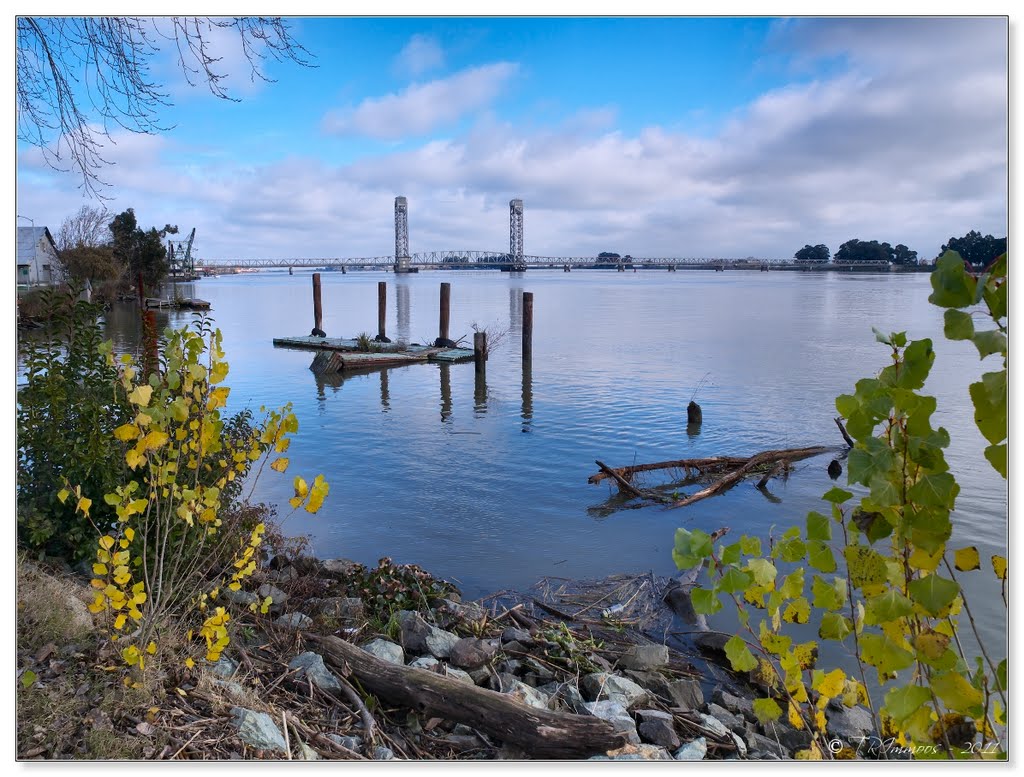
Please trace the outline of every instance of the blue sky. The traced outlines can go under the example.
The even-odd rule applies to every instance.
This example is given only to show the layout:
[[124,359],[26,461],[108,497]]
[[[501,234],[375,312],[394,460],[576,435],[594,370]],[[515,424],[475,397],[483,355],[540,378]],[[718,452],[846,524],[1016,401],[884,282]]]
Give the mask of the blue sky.
[[[847,18],[301,18],[292,21],[292,34],[311,53],[316,69],[269,61],[264,71],[275,83],[252,82],[232,38],[216,38],[234,103],[213,98],[205,88],[186,85],[169,57],[157,57],[152,72],[166,84],[174,104],[160,118],[174,129],[154,136],[114,133],[103,153],[116,164],[100,171],[111,212],[133,206],[142,225],[196,227],[198,255],[208,259],[373,256],[393,253],[393,197],[408,196],[411,251],[508,248],[508,200],[525,200],[526,254],[589,256],[605,249],[640,256],[789,257],[805,243],[825,243],[834,251],[850,237],[904,243],[930,259],[947,238],[975,229],[1004,236],[1007,230],[1007,24],[1005,19]],[[55,229],[86,203],[75,176],[47,169],[36,149],[18,144],[17,213]]]

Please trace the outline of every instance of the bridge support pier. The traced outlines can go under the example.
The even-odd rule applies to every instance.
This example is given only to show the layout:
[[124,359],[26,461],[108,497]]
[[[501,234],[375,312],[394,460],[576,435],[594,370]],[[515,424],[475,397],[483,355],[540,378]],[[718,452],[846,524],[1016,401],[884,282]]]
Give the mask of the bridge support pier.
[[411,273],[416,272],[416,269],[411,267],[411,257],[407,256],[400,256],[396,258],[394,266],[394,273]]
[[565,264],[563,267],[563,272],[570,272],[571,268],[569,264]]

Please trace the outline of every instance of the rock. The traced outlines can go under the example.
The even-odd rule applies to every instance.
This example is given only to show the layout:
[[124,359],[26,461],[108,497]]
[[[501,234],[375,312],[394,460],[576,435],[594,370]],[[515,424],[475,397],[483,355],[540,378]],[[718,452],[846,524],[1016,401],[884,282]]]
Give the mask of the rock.
[[704,704],[704,696],[699,681],[694,678],[682,678],[668,683],[668,692],[670,700],[678,707],[682,709],[696,709]]
[[754,751],[758,751],[765,757],[772,755],[779,758],[789,758],[789,753],[785,747],[778,742],[755,732],[748,732],[746,736],[746,742],[752,756]]
[[529,646],[533,645],[534,641],[529,631],[513,627],[509,627],[504,630],[501,636],[501,643],[508,643],[514,642],[519,643],[520,647]]
[[840,711],[826,707],[826,717],[827,721],[826,732],[830,735],[844,740],[849,743],[858,741],[874,731],[874,723],[870,712],[865,707],[857,706],[850,708],[843,707]]
[[300,755],[300,760],[309,761],[317,761],[322,760],[320,755],[313,749],[301,740],[298,740],[298,744]]
[[730,732],[726,725],[715,717],[702,713],[698,713],[702,720],[703,726],[717,736],[726,739],[730,739]]
[[294,566],[290,565],[279,570],[271,571],[267,573],[267,578],[275,582],[284,583],[290,582],[298,578],[299,574]]
[[748,752],[746,743],[744,739],[740,737],[737,733],[731,732],[732,739],[736,746],[737,754],[740,758],[746,758]]
[[707,704],[708,713],[723,724],[732,731],[746,732],[743,716],[733,714],[724,708],[714,703]]
[[221,678],[228,679],[234,675],[238,668],[238,664],[227,656],[221,655],[217,662],[213,663],[208,667],[209,671]]
[[236,682],[228,680],[213,680],[212,682],[215,687],[222,688],[227,694],[229,698],[237,704],[247,701],[250,697],[242,686]]
[[619,660],[618,665],[623,668],[641,671],[649,671],[667,665],[669,660],[669,651],[666,645],[649,644],[651,645],[635,645],[629,648]]
[[426,639],[426,648],[434,657],[448,659],[452,649],[459,640],[458,636],[450,632],[434,627],[433,626]]
[[351,751],[358,752],[362,746],[363,742],[361,737],[345,736],[331,733],[326,735],[328,738]]
[[827,473],[832,480],[837,480],[842,473],[842,466],[838,460],[834,459],[828,464]]
[[497,653],[497,646],[494,641],[470,638],[459,639],[451,648],[448,660],[455,666],[467,669],[473,669],[478,668],[490,662]]
[[707,631],[699,633],[694,639],[694,644],[706,651],[714,653],[720,653],[724,654],[725,645],[732,636],[718,632]]
[[296,677],[307,678],[316,686],[326,691],[340,690],[342,686],[337,678],[326,668],[323,658],[314,652],[304,652],[293,659],[288,665],[291,670],[300,669]]
[[449,598],[443,600],[437,608],[438,620],[446,629],[461,622],[478,622],[487,616],[487,611],[478,604],[471,602],[465,603]]
[[516,659],[507,659],[497,664],[497,669],[499,673],[515,674],[522,671],[522,662]]
[[625,734],[628,742],[639,745],[640,739],[634,720],[624,705],[616,701],[595,701],[585,703],[584,708],[587,713],[607,721],[611,724],[614,730]]
[[797,730],[787,725],[777,722],[768,722],[763,726],[765,734],[768,739],[778,740],[789,753],[808,748],[811,741],[811,734],[805,729]]
[[491,677],[491,671],[485,667],[480,669],[469,671],[470,675],[476,685],[485,685]]
[[352,597],[331,597],[320,600],[319,609],[319,615],[334,618],[347,622],[361,621],[364,615],[364,604],[362,598]]
[[303,613],[295,611],[281,616],[274,621],[278,625],[295,629],[307,629],[313,625],[313,619]]
[[323,573],[330,577],[337,579],[346,578],[365,569],[362,564],[348,559],[341,558],[322,561],[321,568]]
[[460,669],[450,666],[445,666],[445,675],[461,681],[471,685],[475,685],[475,681],[470,674]]
[[224,599],[231,603],[244,607],[248,607],[251,604],[259,603],[260,597],[255,592],[239,590],[235,592],[226,587],[220,590],[219,597]]
[[604,699],[620,702],[624,707],[628,708],[650,700],[651,694],[635,682],[624,677],[604,672],[599,672],[586,675],[581,682],[581,690],[590,699],[597,701]]
[[601,756],[593,756],[587,760],[593,761],[669,761],[673,760],[671,755],[663,748],[648,744],[629,744],[616,750],[609,751],[607,755]]
[[576,687],[570,683],[564,683],[552,682],[538,688],[538,690],[546,694],[550,700],[560,699],[571,710],[577,713],[585,712],[585,700]]
[[694,401],[690,401],[687,407],[687,421],[688,425],[698,425],[702,424],[702,411],[700,406]]
[[383,660],[400,665],[404,665],[404,651],[402,647],[389,641],[382,639],[376,639],[365,645],[361,646],[363,650]]
[[725,691],[720,688],[716,688],[712,695],[712,701],[734,714],[741,715],[752,721],[756,720],[753,710],[751,699],[736,696]]
[[440,663],[437,659],[432,656],[425,656],[421,657],[418,657],[407,664],[411,667],[433,671]]
[[377,746],[373,748],[372,759],[378,761],[393,760],[395,757],[394,752],[389,748],[382,746]]
[[274,750],[287,754],[288,750],[284,738],[271,717],[267,713],[255,711],[240,707],[234,707],[231,712],[235,717],[235,724],[241,739],[254,747],[265,750]]
[[523,666],[527,673],[527,677],[531,677],[535,678],[537,682],[530,684],[540,685],[555,679],[555,675],[553,671],[543,664],[531,657],[525,657],[522,662]]
[[700,737],[685,744],[673,753],[674,760],[681,761],[695,761],[704,760],[707,754],[707,743],[705,737]]
[[547,709],[548,705],[548,697],[543,693],[536,689],[529,686],[510,675],[500,675],[501,684],[502,688],[501,692],[506,694],[526,705],[541,709]]
[[283,605],[289,599],[288,595],[276,587],[270,584],[264,584],[259,587],[257,593],[261,601],[267,597],[271,598],[272,605]]
[[426,622],[417,612],[405,610],[398,613],[398,619],[401,625],[401,639],[403,647],[407,650],[418,652],[427,651],[437,658],[448,658],[452,648],[459,640],[458,636],[450,632],[438,628]]
[[639,721],[638,732],[643,741],[673,750],[680,746],[680,740],[674,729],[673,715],[657,710],[637,710],[636,715]]

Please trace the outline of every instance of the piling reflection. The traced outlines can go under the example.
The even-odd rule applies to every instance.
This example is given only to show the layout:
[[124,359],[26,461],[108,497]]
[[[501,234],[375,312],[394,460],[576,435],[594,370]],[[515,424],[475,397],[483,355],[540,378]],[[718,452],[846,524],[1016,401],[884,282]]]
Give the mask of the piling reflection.
[[522,301],[523,287],[520,283],[509,287],[509,332],[517,332],[521,331],[523,305]]
[[410,327],[410,313],[411,309],[410,298],[410,290],[405,276],[400,274],[395,277],[394,285],[395,291],[397,321],[396,330],[397,339],[402,342],[411,342]]
[[388,412],[390,408],[389,381],[389,370],[385,369],[380,371],[380,397],[382,412]]
[[521,395],[522,399],[521,411],[522,425],[521,431],[525,433],[529,432],[532,426],[533,412],[532,369],[532,361],[524,360],[522,363],[522,391]]
[[442,363],[438,365],[439,369],[440,379],[441,410],[440,412],[442,424],[448,422],[452,415],[452,404],[451,381],[450,373],[451,365]]
[[485,414],[487,409],[488,393],[486,374],[486,369],[479,369],[475,371],[474,390],[474,414],[479,417]]

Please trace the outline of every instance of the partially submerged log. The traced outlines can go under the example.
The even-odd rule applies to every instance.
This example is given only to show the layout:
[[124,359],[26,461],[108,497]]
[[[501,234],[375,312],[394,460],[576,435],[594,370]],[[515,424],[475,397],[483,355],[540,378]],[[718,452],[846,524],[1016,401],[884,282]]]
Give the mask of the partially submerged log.
[[309,634],[305,636],[318,644],[326,662],[341,672],[355,677],[366,690],[391,703],[403,705],[417,712],[467,724],[501,741],[515,746],[536,757],[553,759],[583,757],[606,752],[625,745],[624,735],[615,732],[610,724],[600,718],[538,709],[519,702],[509,696],[472,685],[425,670],[386,662],[339,638]]

